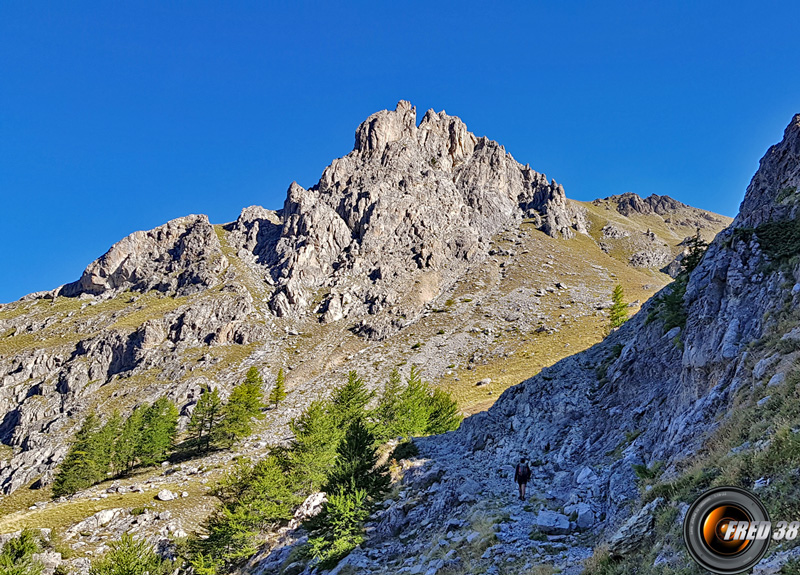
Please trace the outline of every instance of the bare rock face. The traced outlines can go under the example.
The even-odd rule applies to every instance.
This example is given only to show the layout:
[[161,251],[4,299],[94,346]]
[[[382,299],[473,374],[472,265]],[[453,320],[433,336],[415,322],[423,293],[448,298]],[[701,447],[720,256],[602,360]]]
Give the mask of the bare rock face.
[[[485,254],[489,237],[527,217],[535,219],[539,227],[549,235],[568,237],[587,230],[583,211],[569,203],[561,186],[516,161],[496,142],[473,136],[460,119],[430,110],[416,126],[416,109],[402,100],[394,111],[381,111],[369,117],[356,131],[354,151],[335,161],[325,170],[318,184],[307,190],[295,183],[290,187],[283,211],[281,235],[275,246],[276,264],[271,273],[278,287],[271,304],[277,316],[305,314],[314,295],[327,291],[320,308],[324,322],[351,316],[376,315],[385,310],[389,315],[365,322],[362,332],[368,335],[383,334],[401,322],[396,318],[415,316],[423,305],[438,295],[472,260]],[[253,251],[263,248],[258,241]]]
[[613,199],[617,200],[617,211],[621,214],[627,216],[634,214],[646,215],[654,213],[661,215],[672,213],[682,208],[690,207],[668,196],[661,196],[653,194],[646,198],[642,198],[634,193],[629,192],[606,199]]
[[63,286],[58,295],[72,297],[82,294],[96,295],[127,290],[144,292],[152,289],[184,295],[203,290],[215,284],[218,275],[228,264],[213,228],[205,215],[194,215],[176,219],[150,231],[137,231],[117,243],[103,256],[88,266],[77,282]]
[[747,227],[754,228],[766,222],[797,218],[799,202],[798,187],[800,183],[800,113],[792,119],[785,131],[783,140],[770,148],[760,162],[759,168],[749,185],[734,225],[738,227]]

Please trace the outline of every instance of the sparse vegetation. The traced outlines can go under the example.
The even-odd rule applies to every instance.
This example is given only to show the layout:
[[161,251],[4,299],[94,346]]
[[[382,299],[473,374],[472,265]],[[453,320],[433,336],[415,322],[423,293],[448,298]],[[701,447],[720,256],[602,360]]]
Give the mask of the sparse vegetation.
[[614,288],[611,295],[612,299],[612,304],[609,310],[609,324],[611,329],[617,328],[627,321],[628,317],[628,307],[624,300],[624,292],[623,287],[618,283]]
[[283,368],[280,368],[277,374],[275,385],[269,396],[269,401],[276,409],[279,403],[286,398],[285,383],[285,376]]
[[654,303],[648,315],[646,323],[658,320],[662,321],[664,333],[675,327],[685,328],[687,316],[684,302],[684,298],[690,274],[699,264],[708,246],[707,242],[703,240],[699,231],[694,236],[686,240],[686,246],[687,250],[680,262],[682,269],[675,280],[669,287],[669,291],[660,296]]
[[174,572],[176,566],[173,561],[166,560],[154,552],[146,541],[134,539],[130,534],[124,533],[119,540],[109,544],[110,550],[101,557],[93,562],[89,571],[90,575],[166,575]]
[[775,265],[785,265],[795,261],[800,251],[800,221],[793,219],[766,223],[755,229],[755,234],[762,249],[773,261]]

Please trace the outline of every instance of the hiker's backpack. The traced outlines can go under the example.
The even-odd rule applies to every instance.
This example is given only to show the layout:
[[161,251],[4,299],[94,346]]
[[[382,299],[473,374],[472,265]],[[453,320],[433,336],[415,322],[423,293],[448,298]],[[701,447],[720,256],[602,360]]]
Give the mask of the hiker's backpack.
[[531,473],[530,469],[527,464],[523,464],[519,463],[517,467],[516,471],[519,481],[523,482],[527,482],[530,478]]

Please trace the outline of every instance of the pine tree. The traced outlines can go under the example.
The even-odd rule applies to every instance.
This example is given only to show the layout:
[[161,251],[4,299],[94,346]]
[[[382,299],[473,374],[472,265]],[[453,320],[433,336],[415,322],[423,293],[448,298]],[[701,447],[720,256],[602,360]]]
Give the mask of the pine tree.
[[360,418],[364,415],[366,407],[369,402],[374,396],[373,392],[368,391],[364,382],[355,371],[350,371],[348,375],[348,379],[346,383],[335,390],[331,399],[331,409],[334,416],[334,422],[340,429],[344,430],[348,428],[353,421]]
[[301,416],[291,422],[290,427],[294,435],[293,439],[286,454],[288,465],[298,482],[310,493],[319,490],[325,482],[327,473],[332,466],[336,458],[337,448],[343,433],[336,426],[328,404],[321,401],[313,401]]
[[463,418],[456,402],[448,393],[439,389],[434,389],[432,394],[429,399],[430,411],[428,415],[427,424],[425,431],[428,434],[438,434],[456,430],[459,426]]
[[695,235],[685,240],[685,243],[688,251],[680,261],[682,270],[685,274],[690,274],[699,264],[709,244],[703,240],[699,228]]
[[351,423],[338,447],[336,461],[328,476],[324,491],[329,492],[364,490],[370,498],[378,498],[388,486],[390,481],[386,466],[377,466],[378,456],[375,444],[375,437],[366,426],[362,418],[357,418]]
[[226,572],[233,566],[252,555],[258,548],[259,542],[258,535],[263,530],[268,530],[285,521],[291,519],[294,506],[299,503],[291,484],[274,458],[270,457],[253,463],[246,459],[239,461],[234,469],[221,480],[213,494],[220,500],[220,507],[204,522],[205,537],[190,541],[191,562],[196,572],[210,574],[221,571]]
[[337,450],[337,458],[324,490],[328,493],[328,499],[319,514],[307,522],[307,527],[313,532],[309,541],[310,553],[320,561],[321,568],[330,568],[364,539],[363,526],[376,499],[384,493],[390,481],[385,465],[377,465],[378,458],[374,436],[365,425],[362,416],[353,420]]
[[143,406],[138,406],[132,412],[122,425],[119,435],[114,444],[113,469],[118,474],[127,474],[134,468],[137,463],[139,451],[139,447],[141,443],[144,414],[147,409]]
[[366,492],[362,490],[349,491],[343,491],[329,494],[326,502],[321,513],[311,519],[304,525],[313,532],[308,542],[309,554],[319,561],[319,566],[323,569],[331,569],[365,539],[363,526],[369,515],[370,511]]
[[385,384],[377,406],[373,414],[376,420],[376,433],[378,440],[384,441],[397,436],[396,424],[398,417],[398,413],[401,406],[401,395],[402,391],[401,376],[397,370],[393,368],[388,380]]
[[90,414],[84,421],[76,435],[73,443],[65,458],[60,465],[54,479],[52,491],[54,497],[71,494],[88,487],[105,478],[108,468],[103,466],[105,456],[102,441],[100,422],[96,414]]
[[159,464],[166,460],[173,447],[177,429],[179,413],[174,404],[165,397],[161,397],[145,410],[142,416],[141,438],[136,454],[140,464],[146,466]]
[[[103,474],[106,475],[111,471],[115,454],[115,443],[121,432],[124,422],[118,411],[114,411],[109,419],[103,427],[99,431],[97,439],[96,461],[99,469],[104,470]],[[98,480],[106,478],[104,477]]]
[[419,436],[425,433],[430,413],[430,405],[429,401],[430,391],[426,383],[422,380],[420,371],[417,367],[413,366],[407,379],[406,386],[400,395],[400,402],[396,412],[395,425],[396,434],[408,439],[414,436]]
[[277,409],[278,404],[286,398],[285,383],[285,377],[283,368],[280,368],[277,375],[275,386],[269,396],[269,402],[274,404]]
[[40,551],[40,546],[35,533],[32,529],[25,529],[16,537],[12,538],[5,543],[0,551],[0,575],[39,575],[43,572],[44,566],[41,561],[34,559],[34,554]]
[[204,453],[209,451],[213,445],[212,438],[217,436],[217,428],[222,420],[223,414],[223,403],[216,388],[204,389],[192,413],[188,428],[188,434],[194,445],[196,450]]
[[255,367],[251,367],[247,374],[244,382],[234,388],[223,410],[223,417],[218,427],[217,437],[229,446],[233,445],[236,441],[251,434],[252,432],[253,419],[263,419],[264,415],[262,411],[265,407],[263,400],[263,380]]
[[611,329],[620,327],[628,318],[628,309],[627,305],[624,301],[624,292],[621,285],[617,284],[612,292],[612,304],[610,308],[609,319]]

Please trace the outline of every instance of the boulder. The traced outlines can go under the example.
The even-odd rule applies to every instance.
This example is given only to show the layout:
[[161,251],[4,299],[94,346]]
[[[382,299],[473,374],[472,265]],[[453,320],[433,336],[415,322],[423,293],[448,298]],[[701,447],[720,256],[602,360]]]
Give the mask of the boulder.
[[569,518],[565,515],[554,511],[543,509],[538,514],[536,518],[536,526],[540,532],[550,535],[562,535],[570,532],[570,523]]
[[177,494],[176,494],[171,491],[167,489],[161,489],[155,497],[160,501],[169,501],[173,500],[177,498]]

